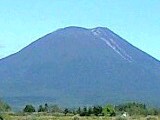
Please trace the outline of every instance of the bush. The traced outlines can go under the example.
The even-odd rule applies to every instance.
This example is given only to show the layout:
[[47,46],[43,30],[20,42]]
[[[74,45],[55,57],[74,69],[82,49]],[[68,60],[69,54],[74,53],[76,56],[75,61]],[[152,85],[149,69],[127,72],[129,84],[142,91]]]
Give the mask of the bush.
[[31,105],[26,105],[26,106],[23,111],[26,112],[31,113],[36,111],[34,107]]
[[94,106],[93,109],[93,114],[96,116],[98,116],[102,114],[103,108],[100,106]]
[[149,114],[147,115],[158,115],[159,114],[159,110],[155,108],[149,108],[147,113]]
[[45,109],[41,104],[38,109],[38,112],[45,112]]
[[0,100],[0,112],[7,112],[11,111],[11,107],[6,103]]
[[73,120],[80,120],[80,117],[79,116],[75,116],[74,115]]
[[3,118],[4,117],[0,116],[0,120],[3,120]]
[[67,113],[69,113],[69,111],[66,107],[66,109],[64,109],[64,113],[66,117]]
[[103,108],[103,112],[105,116],[115,116],[116,114],[115,110],[113,105],[107,105]]

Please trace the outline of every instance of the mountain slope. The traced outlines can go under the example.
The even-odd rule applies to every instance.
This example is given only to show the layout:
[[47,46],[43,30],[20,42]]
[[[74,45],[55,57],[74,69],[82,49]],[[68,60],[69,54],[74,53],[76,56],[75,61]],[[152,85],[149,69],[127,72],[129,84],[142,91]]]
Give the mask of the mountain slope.
[[0,88],[1,88],[0,92],[3,96],[18,97],[37,97],[46,98],[51,97],[56,102],[63,105],[73,105],[95,104],[97,103],[102,104],[106,102],[116,102],[130,100],[136,100],[160,105],[158,91],[160,91],[160,62],[152,57],[136,48],[114,33],[108,29],[99,27],[92,29],[88,29],[77,27],[67,27],[69,28],[60,29],[41,38],[23,49],[19,52],[4,59],[0,60]]

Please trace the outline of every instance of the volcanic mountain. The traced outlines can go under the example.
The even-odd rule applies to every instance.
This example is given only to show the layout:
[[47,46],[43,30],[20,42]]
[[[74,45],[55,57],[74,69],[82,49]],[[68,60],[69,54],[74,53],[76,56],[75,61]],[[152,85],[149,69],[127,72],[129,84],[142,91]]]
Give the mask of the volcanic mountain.
[[159,95],[160,87],[160,62],[132,45],[122,38],[107,28],[99,27],[91,29],[76,27],[69,27],[60,29],[45,36],[37,40],[17,53],[0,60],[0,94],[4,97],[10,97],[12,101],[21,97],[31,98],[37,97],[46,100],[51,97],[54,103],[65,105],[79,105],[102,104],[107,102],[116,103],[131,100],[160,105],[160,93]]

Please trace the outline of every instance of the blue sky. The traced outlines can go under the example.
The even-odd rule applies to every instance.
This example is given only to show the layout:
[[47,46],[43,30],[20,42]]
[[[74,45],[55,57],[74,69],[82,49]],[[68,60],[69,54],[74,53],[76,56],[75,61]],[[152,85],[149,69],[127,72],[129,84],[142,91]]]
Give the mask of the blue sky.
[[77,26],[89,28],[92,28],[100,26],[103,27],[107,27],[122,37],[135,46],[139,48],[160,60],[160,0],[0,0],[0,58],[1,58],[14,53],[18,51],[32,42],[46,34],[50,33],[59,28],[70,26]]

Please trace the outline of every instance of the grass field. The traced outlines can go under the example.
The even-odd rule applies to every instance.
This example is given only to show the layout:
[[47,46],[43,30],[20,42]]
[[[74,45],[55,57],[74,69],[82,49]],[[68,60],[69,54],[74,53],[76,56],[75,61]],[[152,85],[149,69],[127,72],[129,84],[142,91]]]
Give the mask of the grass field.
[[118,117],[106,117],[102,116],[98,117],[94,116],[85,117],[73,116],[59,116],[43,115],[18,115],[20,116],[12,115],[7,115],[7,114],[3,116],[4,120],[160,120],[158,116],[151,116],[145,117],[139,116],[135,116],[124,118],[116,116]]

